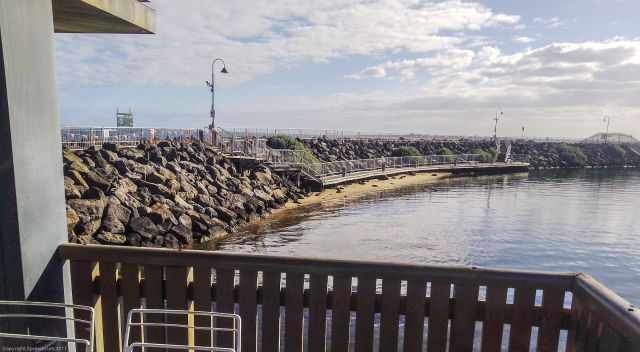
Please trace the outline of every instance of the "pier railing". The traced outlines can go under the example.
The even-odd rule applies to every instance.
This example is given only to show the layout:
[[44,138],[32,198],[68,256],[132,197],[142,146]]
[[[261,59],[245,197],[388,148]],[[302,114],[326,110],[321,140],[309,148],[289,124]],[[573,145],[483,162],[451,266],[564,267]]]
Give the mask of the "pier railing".
[[[98,351],[120,351],[126,312],[139,307],[225,312],[237,312],[242,318],[242,352],[306,351],[320,352],[375,351],[544,351],[595,351],[628,352],[640,350],[640,316],[637,309],[586,275],[481,269],[473,267],[437,266],[233,254],[216,252],[101,246],[61,245],[59,254],[70,263],[74,303],[96,307],[99,319],[97,335]],[[233,343],[227,335],[212,336],[209,330],[162,329],[149,327],[144,331],[134,329],[130,332],[139,341],[210,346],[214,340],[217,346]],[[162,322],[207,327],[211,320],[191,318],[179,320],[167,315]],[[88,334],[85,329],[75,332],[79,338]]]
[[415,168],[438,165],[461,164],[474,164],[482,162],[489,162],[489,160],[485,160],[482,155],[476,154],[461,154],[457,155],[435,155],[417,156],[389,157],[328,162],[311,164],[307,165],[313,174],[318,177],[325,177],[335,175],[345,175],[358,172],[388,169]]

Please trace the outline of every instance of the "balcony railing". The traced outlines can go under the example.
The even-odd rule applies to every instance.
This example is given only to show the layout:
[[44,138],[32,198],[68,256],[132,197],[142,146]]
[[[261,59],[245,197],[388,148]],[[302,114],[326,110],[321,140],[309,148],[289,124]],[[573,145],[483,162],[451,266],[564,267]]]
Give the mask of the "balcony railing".
[[[640,351],[640,314],[634,307],[585,274],[562,274],[470,268],[247,255],[203,251],[69,245],[60,246],[60,256],[70,261],[74,303],[95,306],[99,319],[96,337],[100,351],[120,351],[126,312],[134,308],[194,309],[200,311],[237,312],[242,318],[242,352],[265,351],[425,351],[558,351],[560,347],[567,351]],[[148,328],[144,331],[132,331],[133,336],[147,341],[180,344],[210,345],[214,341],[219,345],[232,344],[229,336],[212,336],[209,331],[196,330],[195,335],[180,331]],[[174,322],[206,327],[210,320],[193,318]],[[76,332],[81,337],[89,334],[86,330]],[[173,323],[172,316],[166,316],[166,322]]]

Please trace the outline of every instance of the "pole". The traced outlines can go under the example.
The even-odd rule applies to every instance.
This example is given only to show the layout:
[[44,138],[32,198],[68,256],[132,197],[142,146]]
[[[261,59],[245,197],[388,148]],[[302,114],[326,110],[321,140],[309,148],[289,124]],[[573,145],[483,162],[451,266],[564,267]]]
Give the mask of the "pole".
[[211,82],[206,82],[210,88],[211,94],[211,109],[210,114],[211,120],[211,124],[209,127],[211,135],[212,140],[212,144],[216,144],[216,140],[215,125],[215,115],[216,117],[215,110],[215,66],[216,62],[220,61],[223,66],[221,73],[228,73],[226,69],[226,65],[223,59],[217,58],[212,61],[212,69]]

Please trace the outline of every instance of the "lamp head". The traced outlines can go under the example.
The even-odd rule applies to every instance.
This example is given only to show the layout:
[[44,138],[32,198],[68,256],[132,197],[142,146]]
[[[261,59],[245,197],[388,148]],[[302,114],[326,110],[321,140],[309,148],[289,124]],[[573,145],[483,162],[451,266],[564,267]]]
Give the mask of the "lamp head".
[[220,72],[224,74],[228,74],[228,69],[227,71],[226,66],[223,66],[222,70]]

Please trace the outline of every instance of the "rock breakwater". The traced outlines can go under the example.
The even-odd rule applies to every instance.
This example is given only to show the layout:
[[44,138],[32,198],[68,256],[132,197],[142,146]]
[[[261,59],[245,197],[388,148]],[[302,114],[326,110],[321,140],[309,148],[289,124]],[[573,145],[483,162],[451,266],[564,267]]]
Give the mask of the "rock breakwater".
[[[530,163],[532,168],[602,167],[610,167],[631,166],[640,167],[640,145],[624,144],[620,145],[610,144],[574,144],[549,142],[515,141],[512,144],[512,153],[523,157]],[[303,141],[305,145],[316,157],[323,161],[331,161],[376,158],[395,156],[401,147],[413,147],[422,155],[428,155],[448,153],[455,154],[478,153],[479,151],[490,154],[495,154],[495,144],[490,141],[459,140],[454,141],[418,140],[336,140],[320,138]]]
[[67,216],[69,241],[79,243],[99,243],[103,244],[179,248],[225,236],[235,231],[238,226],[268,214],[272,209],[282,207],[286,202],[297,200],[304,195],[295,185],[261,165],[249,170],[239,170],[225,157],[207,145],[197,142],[182,143],[162,141],[157,144],[142,144],[135,148],[121,148],[112,144],[106,144],[100,149],[93,148],[81,151],[63,150],[65,195],[67,199]]

